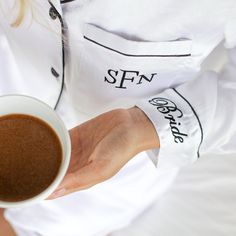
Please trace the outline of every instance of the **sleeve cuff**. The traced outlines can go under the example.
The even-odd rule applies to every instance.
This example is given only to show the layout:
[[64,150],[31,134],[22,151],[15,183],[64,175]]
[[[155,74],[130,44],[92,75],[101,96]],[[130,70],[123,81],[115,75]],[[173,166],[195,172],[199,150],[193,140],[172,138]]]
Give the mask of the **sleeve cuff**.
[[197,160],[200,154],[199,153],[200,146],[202,142],[203,136],[202,127],[199,118],[194,109],[187,99],[175,89],[169,89],[156,96],[146,99],[141,100],[135,105],[138,107],[147,115],[155,127],[160,140],[160,149],[149,150],[148,153],[150,158],[157,167],[162,169],[179,168],[190,164]]

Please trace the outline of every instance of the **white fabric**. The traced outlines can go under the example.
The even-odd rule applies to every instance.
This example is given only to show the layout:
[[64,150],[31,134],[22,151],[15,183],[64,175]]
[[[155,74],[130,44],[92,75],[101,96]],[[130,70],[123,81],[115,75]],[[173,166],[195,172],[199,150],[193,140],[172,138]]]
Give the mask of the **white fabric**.
[[[8,45],[0,51],[4,69],[0,73],[0,94],[20,93],[36,97],[46,102],[53,107],[56,103],[61,87],[63,68],[62,57],[61,22],[59,16],[51,20],[49,12],[53,5],[59,13],[63,13],[65,35],[65,88],[57,111],[66,124],[70,128],[105,111],[121,107],[126,108],[137,104],[144,110],[154,123],[156,127],[160,126],[161,146],[157,171],[144,153],[136,157],[114,178],[91,189],[51,202],[44,202],[29,208],[7,210],[6,216],[13,226],[33,236],[34,232],[47,236],[68,236],[75,236],[80,235],[84,236],[104,234],[127,224],[145,209],[156,198],[163,194],[175,178],[180,166],[188,164],[197,159],[196,156],[200,133],[196,118],[187,104],[167,88],[179,86],[178,90],[186,96],[199,114],[204,129],[209,130],[208,119],[213,124],[212,119],[215,114],[220,128],[213,134],[208,132],[202,146],[205,152],[209,151],[207,147],[215,150],[216,145],[224,151],[233,151],[235,139],[233,135],[234,127],[229,128],[233,123],[228,118],[229,106],[223,106],[224,113],[212,112],[209,101],[218,102],[215,88],[219,88],[221,98],[234,99],[235,83],[230,80],[235,74],[235,68],[229,64],[223,75],[209,74],[195,81],[200,70],[200,65],[220,42],[225,39],[227,47],[235,47],[235,0],[222,1],[218,0],[201,1],[191,0],[176,1],[152,0],[112,0],[76,1],[64,4],[62,10],[58,0],[48,1],[34,0],[35,20],[31,21],[30,12],[22,25],[16,29],[11,27],[9,23],[15,18],[10,14],[4,14],[0,10],[0,20],[3,33]],[[189,140],[183,148],[176,147],[171,138],[168,126],[160,117],[155,107],[151,109],[146,97],[161,95],[172,98],[181,109],[185,118],[182,125],[183,131],[187,133]],[[225,138],[228,142],[221,146],[214,142],[215,136]],[[12,1],[1,1],[4,12],[10,9]],[[51,67],[58,72],[59,77],[52,76]],[[228,126],[222,134],[218,133],[226,122]],[[226,83],[220,82],[217,77],[226,77]],[[201,106],[196,104],[196,97],[200,99]],[[168,141],[163,145],[163,136]],[[13,73],[10,66],[16,67]],[[232,87],[226,89],[226,85]]]
[[236,235],[236,193],[235,189],[236,181],[235,166],[236,162],[235,155],[212,155],[208,156],[204,156],[192,166],[182,169],[180,173],[171,187],[156,203],[149,208],[129,226],[108,236],[135,236],[139,235],[146,236],[204,236],[230,236]]
[[[236,224],[236,207],[235,196],[236,198],[235,183],[236,179],[235,166],[236,159],[234,154],[232,155],[208,155],[201,158],[193,165],[183,168],[167,192],[163,195],[152,205],[128,226],[116,232],[109,234],[109,236],[134,236],[138,235],[149,236],[173,236],[193,236],[197,235],[205,236],[212,235],[216,236],[235,235],[236,231],[235,222]],[[210,69],[216,72],[221,71],[223,65],[227,63],[227,56],[221,43],[213,52],[204,63],[203,70],[206,71]]]
[[[191,163],[198,158],[202,154],[207,153],[224,154],[236,152],[236,129],[234,117],[236,116],[236,112],[233,108],[236,100],[236,79],[235,81],[236,67],[233,61],[236,53],[231,60],[223,69],[220,73],[209,72],[198,78],[188,83],[181,85],[174,90],[168,89],[154,97],[142,101],[137,104],[141,109],[143,109],[155,125],[160,139],[161,146],[159,154],[159,168],[166,168],[183,166]],[[171,145],[172,149],[168,149]]]

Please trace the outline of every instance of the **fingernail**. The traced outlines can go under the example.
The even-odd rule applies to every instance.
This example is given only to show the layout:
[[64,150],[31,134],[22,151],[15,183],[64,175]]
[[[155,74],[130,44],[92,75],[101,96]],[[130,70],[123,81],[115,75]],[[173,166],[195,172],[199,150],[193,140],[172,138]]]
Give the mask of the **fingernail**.
[[52,193],[51,197],[53,198],[57,198],[63,196],[66,191],[66,189],[64,188],[62,188],[57,190],[53,193]]

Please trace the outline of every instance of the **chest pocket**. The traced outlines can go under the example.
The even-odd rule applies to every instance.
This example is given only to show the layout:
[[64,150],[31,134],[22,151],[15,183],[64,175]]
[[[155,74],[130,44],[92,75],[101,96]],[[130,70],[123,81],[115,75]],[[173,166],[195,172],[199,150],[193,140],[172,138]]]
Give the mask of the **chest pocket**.
[[72,72],[69,85],[70,93],[78,108],[86,113],[90,110],[104,110],[119,107],[132,105],[138,99],[156,94],[166,88],[173,87],[190,79],[195,69],[192,62],[191,51],[192,41],[187,39],[174,41],[160,42],[149,42],[131,41],[99,28],[93,25],[86,24],[83,33],[83,42],[74,54],[80,55],[80,62],[74,62],[72,68]]

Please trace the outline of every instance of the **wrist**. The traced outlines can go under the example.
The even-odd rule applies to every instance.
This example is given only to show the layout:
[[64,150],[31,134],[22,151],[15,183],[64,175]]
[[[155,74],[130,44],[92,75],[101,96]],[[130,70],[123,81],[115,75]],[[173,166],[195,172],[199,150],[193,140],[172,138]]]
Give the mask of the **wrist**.
[[133,107],[128,109],[129,114],[131,118],[133,125],[134,134],[137,140],[137,145],[139,153],[140,152],[146,150],[155,148],[159,148],[160,146],[159,138],[155,128],[153,124],[143,111],[137,107]]

